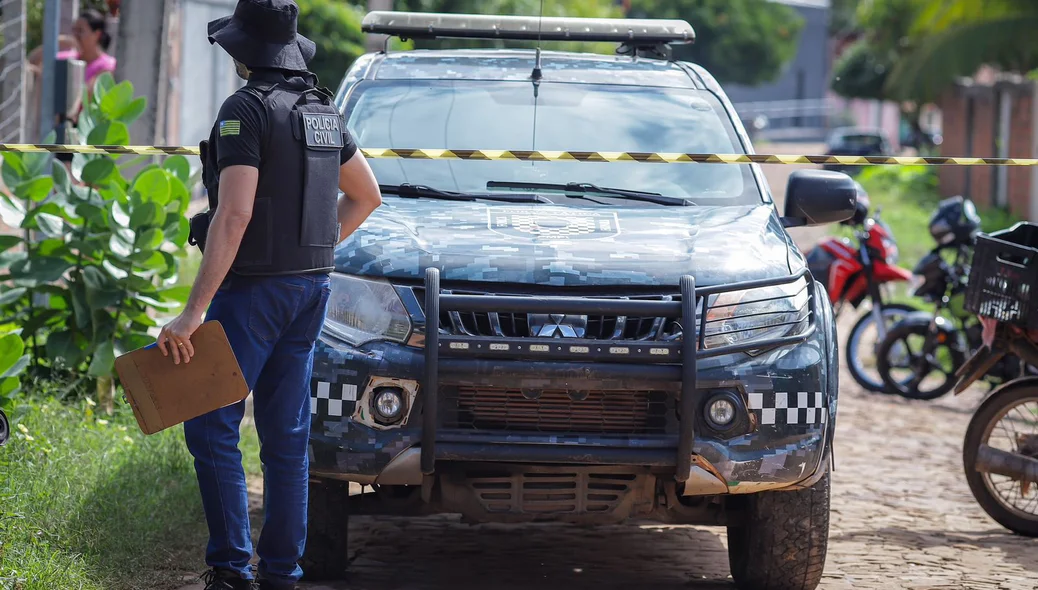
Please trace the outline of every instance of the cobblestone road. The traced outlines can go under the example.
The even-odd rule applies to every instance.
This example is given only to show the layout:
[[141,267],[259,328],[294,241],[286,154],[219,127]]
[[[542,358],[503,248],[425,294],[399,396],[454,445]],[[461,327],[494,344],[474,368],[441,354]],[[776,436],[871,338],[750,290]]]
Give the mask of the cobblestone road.
[[[972,390],[959,397],[921,403],[861,392],[849,377],[843,379],[837,439],[829,552],[821,589],[926,589],[949,588],[1033,589],[1038,587],[1038,541],[1012,535],[986,516],[972,498],[962,475],[961,442],[967,421],[983,392]],[[729,575],[724,528],[660,526],[649,524],[582,529],[557,526],[465,526],[448,517],[427,520],[359,519],[354,524],[354,577],[349,585],[312,586],[313,590],[328,588],[365,590],[400,589],[536,588],[546,590],[581,587],[611,588],[706,589],[733,587]]]
[[[829,551],[821,590],[909,589],[922,590],[951,588],[1032,590],[1038,587],[1038,541],[1013,535],[988,518],[971,496],[962,473],[961,446],[966,424],[983,394],[980,389],[930,402],[915,402],[861,391],[844,370],[838,421]],[[356,518],[351,524],[352,579],[347,585],[306,585],[307,590],[413,590],[635,588],[712,590],[733,587],[729,572],[724,528],[663,526],[639,523],[623,526],[590,528],[532,525],[517,526],[463,525],[452,518],[402,520],[386,518]],[[765,171],[780,203],[789,167],[767,166]],[[822,233],[810,228],[791,231],[802,248],[807,246]],[[845,310],[840,331],[845,335],[854,319]]]
[[[821,590],[908,588],[918,590],[953,588],[1032,590],[1038,586],[1038,541],[1012,535],[987,517],[972,498],[961,472],[961,439],[972,411],[984,393],[977,390],[927,403],[861,392],[847,374],[843,377],[839,415],[829,551]],[[612,527],[578,528],[549,525],[462,525],[455,518],[404,519],[356,518],[351,524],[352,578],[348,584],[305,586],[309,590],[451,590],[497,588],[508,589],[637,588],[709,590],[734,587],[729,576],[724,528],[667,526],[642,523]],[[849,314],[840,322],[845,330]]]

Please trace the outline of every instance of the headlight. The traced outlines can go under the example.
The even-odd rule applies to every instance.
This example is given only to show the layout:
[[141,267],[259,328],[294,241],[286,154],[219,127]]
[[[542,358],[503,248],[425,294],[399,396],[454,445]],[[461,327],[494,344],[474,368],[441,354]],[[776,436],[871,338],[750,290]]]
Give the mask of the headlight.
[[704,335],[704,348],[708,349],[747,343],[760,340],[796,335],[804,332],[808,326],[810,315],[808,286],[806,279],[802,278],[791,283],[742,291],[724,292],[708,297]]
[[896,242],[891,238],[884,237],[882,241],[886,255],[886,262],[889,264],[896,264],[899,259],[899,251]]
[[373,405],[373,412],[375,419],[381,424],[386,425],[393,424],[401,419],[404,407],[404,404],[402,391],[398,388],[383,388],[375,390]]
[[387,340],[403,343],[407,341],[412,329],[410,317],[392,285],[382,281],[369,280],[341,274],[331,274],[331,292],[324,326],[324,330],[354,346],[360,346],[370,341]]
[[708,416],[715,427],[723,428],[731,424],[735,416],[735,406],[731,401],[722,397],[709,402],[708,409]]

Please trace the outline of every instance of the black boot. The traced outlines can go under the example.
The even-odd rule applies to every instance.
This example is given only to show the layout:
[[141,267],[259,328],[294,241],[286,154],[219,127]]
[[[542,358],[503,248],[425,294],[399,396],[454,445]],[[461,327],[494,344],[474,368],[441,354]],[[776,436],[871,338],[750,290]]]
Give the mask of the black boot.
[[295,583],[282,581],[278,581],[260,578],[257,585],[258,590],[297,590],[297,587]]
[[236,571],[214,568],[203,574],[202,578],[205,583],[205,590],[255,590],[255,586],[252,580],[244,579]]

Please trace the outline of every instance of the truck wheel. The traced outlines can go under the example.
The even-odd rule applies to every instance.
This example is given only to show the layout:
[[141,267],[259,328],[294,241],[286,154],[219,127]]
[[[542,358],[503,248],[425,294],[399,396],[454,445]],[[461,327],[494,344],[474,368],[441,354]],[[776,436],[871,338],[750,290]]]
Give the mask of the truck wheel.
[[349,499],[349,483],[330,480],[311,480],[309,488],[307,528],[307,536],[304,554],[299,563],[303,571],[303,579],[307,581],[329,581],[346,579],[348,564],[348,525],[349,515],[347,507]]
[[827,468],[825,475],[810,488],[794,491],[763,492],[742,497],[744,516],[728,527],[728,547],[732,577],[740,590],[813,590],[821,581],[827,549],[830,508],[830,473]]

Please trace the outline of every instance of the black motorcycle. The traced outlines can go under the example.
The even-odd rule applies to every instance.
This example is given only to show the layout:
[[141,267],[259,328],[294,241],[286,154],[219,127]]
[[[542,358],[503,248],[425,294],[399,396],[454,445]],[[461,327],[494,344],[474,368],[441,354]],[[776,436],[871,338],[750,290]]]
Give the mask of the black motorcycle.
[[[976,315],[965,309],[965,295],[979,218],[973,218],[972,203],[956,196],[943,202],[933,216],[930,229],[939,245],[920,260],[913,270],[914,295],[933,305],[935,311],[910,313],[892,327],[877,348],[877,371],[889,391],[910,399],[931,400],[946,395],[955,385],[955,372],[982,343],[982,326]],[[1030,372],[1038,372],[1035,368],[1023,364],[1018,357],[1009,354],[990,367],[984,378],[991,388]]]
[[[1038,537],[1038,376],[1025,376],[1010,380],[990,393],[979,406],[968,424],[964,438],[962,460],[968,486],[980,506],[995,521],[1017,534]],[[992,325],[990,345],[982,344],[957,373],[956,394],[961,393],[973,382],[987,375],[993,367],[1008,357],[1023,358],[1032,366],[1038,366],[1038,307],[1034,304],[1038,289],[1038,225],[1021,223],[1009,229],[978,237],[973,271],[967,284],[966,307]]]
[[[943,248],[937,248],[922,259],[913,270],[917,282],[912,295],[934,305],[933,313],[924,311],[911,313],[893,326],[877,349],[877,370],[887,389],[909,399],[929,400],[936,399],[951,391],[955,384],[954,373],[964,363],[967,356],[981,345],[982,328],[976,316],[965,311],[963,307],[970,248],[962,245],[956,249],[954,262],[948,262],[942,255]],[[1006,363],[996,366],[985,378],[993,387],[1007,378]]]

